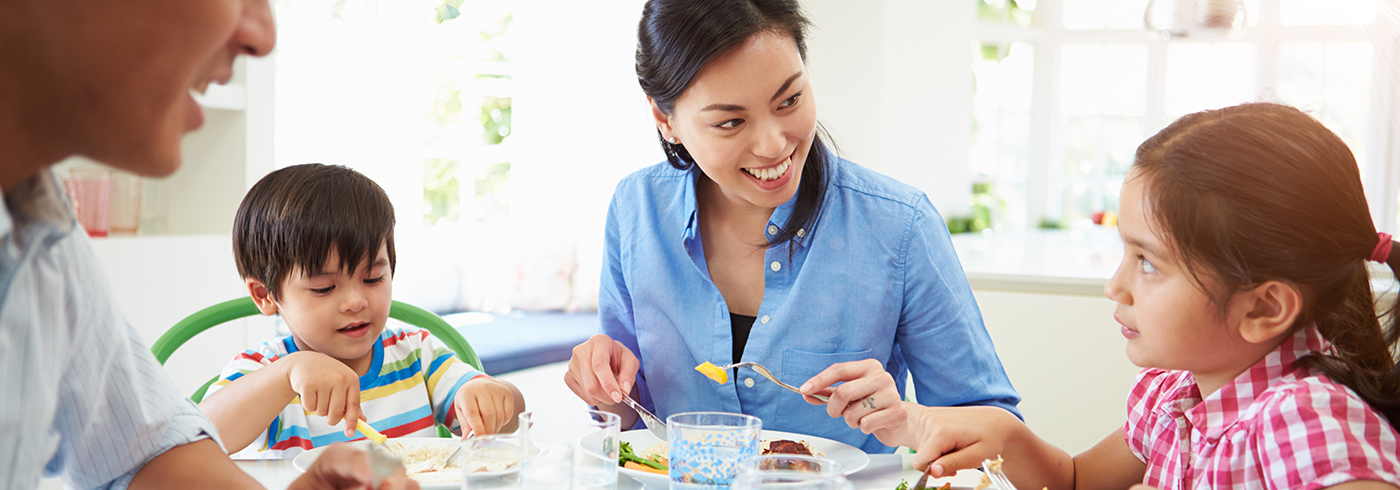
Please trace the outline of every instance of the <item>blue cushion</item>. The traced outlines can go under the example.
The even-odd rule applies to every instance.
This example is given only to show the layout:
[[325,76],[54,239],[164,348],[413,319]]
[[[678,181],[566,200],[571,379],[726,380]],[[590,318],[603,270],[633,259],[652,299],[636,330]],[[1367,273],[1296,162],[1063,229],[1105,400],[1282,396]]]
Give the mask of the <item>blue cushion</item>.
[[480,359],[487,374],[495,375],[570,359],[573,348],[600,331],[597,312],[579,313],[545,312],[512,312],[503,316],[479,312],[464,312],[445,315],[441,317],[458,330],[470,344]]

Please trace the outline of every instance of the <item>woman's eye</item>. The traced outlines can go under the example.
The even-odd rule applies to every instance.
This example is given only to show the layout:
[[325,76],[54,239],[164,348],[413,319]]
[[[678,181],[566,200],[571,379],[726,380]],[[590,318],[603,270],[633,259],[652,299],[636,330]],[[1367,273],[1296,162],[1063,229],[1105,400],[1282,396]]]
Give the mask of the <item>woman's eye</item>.
[[803,94],[799,92],[790,97],[783,102],[779,107],[789,107],[795,105]]
[[334,286],[330,286],[323,288],[314,288],[310,290],[313,292],[319,294],[324,294],[328,293],[334,289]]
[[378,276],[380,277],[366,279],[363,281],[367,284],[374,284],[382,282],[384,278],[384,276]]
[[1138,256],[1142,264],[1142,270],[1147,273],[1153,273],[1157,272],[1157,269],[1149,260],[1142,256]]
[[743,122],[743,119],[734,119],[728,120],[715,125],[715,127],[723,129],[732,129],[736,127]]

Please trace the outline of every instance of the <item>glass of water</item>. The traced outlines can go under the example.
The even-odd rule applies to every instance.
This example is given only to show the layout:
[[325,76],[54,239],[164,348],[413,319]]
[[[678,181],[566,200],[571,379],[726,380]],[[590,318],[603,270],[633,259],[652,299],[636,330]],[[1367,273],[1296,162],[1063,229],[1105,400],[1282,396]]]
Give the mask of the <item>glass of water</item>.
[[519,489],[518,474],[523,453],[523,440],[519,432],[511,434],[494,434],[470,437],[462,443],[460,462],[463,473],[463,488],[467,490],[480,490]]
[[731,490],[853,490],[853,484],[845,478],[839,463],[829,459],[815,456],[780,454],[769,454],[746,459],[741,463],[737,474],[731,486]]
[[615,414],[590,410],[542,410],[526,412],[520,416],[524,455],[520,476],[523,490],[616,490],[617,478],[620,418]]
[[758,455],[761,422],[759,418],[745,414],[714,412],[689,412],[674,414],[667,417],[671,490],[705,490],[728,489],[742,460]]

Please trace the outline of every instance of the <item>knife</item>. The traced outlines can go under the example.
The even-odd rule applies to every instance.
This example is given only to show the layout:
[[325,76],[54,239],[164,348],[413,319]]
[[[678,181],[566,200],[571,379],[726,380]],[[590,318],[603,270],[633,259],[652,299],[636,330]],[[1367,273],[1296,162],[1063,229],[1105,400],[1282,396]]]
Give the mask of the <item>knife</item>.
[[667,425],[661,420],[632,399],[627,394],[622,394],[622,399],[625,404],[637,412],[652,433],[662,441],[668,441]]

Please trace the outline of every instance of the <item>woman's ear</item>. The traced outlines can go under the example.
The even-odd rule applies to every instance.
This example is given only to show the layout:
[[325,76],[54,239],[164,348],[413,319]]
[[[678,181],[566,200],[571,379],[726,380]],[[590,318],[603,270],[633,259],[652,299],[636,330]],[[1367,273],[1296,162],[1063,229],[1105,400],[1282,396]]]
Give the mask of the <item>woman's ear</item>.
[[1242,292],[1247,310],[1240,324],[1240,334],[1246,341],[1256,344],[1262,344],[1288,333],[1301,312],[1302,304],[1302,295],[1297,286],[1289,282],[1271,280],[1261,284],[1248,291]]
[[278,312],[278,307],[275,301],[271,298],[268,290],[262,282],[249,276],[245,281],[250,296],[253,300],[262,314],[267,315],[272,315]]
[[670,116],[660,109],[655,100],[648,96],[647,99],[649,104],[658,129],[663,137],[674,144],[680,142],[674,132],[670,122]]

